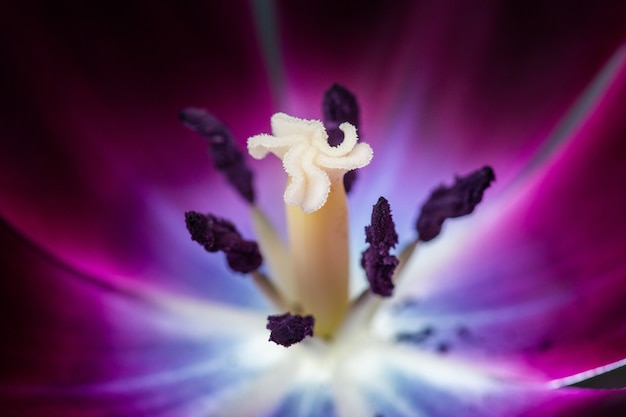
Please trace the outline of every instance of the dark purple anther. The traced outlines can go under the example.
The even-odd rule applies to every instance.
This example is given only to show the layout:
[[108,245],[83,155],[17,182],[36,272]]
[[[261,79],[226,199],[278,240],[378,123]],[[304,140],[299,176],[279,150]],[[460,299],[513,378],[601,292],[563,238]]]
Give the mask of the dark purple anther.
[[484,192],[496,178],[491,167],[486,166],[464,177],[456,177],[455,182],[451,187],[441,186],[434,190],[430,197],[422,207],[416,226],[420,240],[425,242],[433,239],[438,236],[446,219],[460,217],[472,213],[476,206],[481,202]]
[[377,203],[374,205],[371,218],[371,225],[365,227],[366,237],[366,242],[371,244],[362,254],[361,265],[365,270],[370,286],[371,291],[378,295],[385,297],[391,296],[394,288],[392,277],[395,270],[399,262],[397,257],[389,254],[389,250],[395,246],[398,240],[388,201],[384,198],[380,197]]
[[236,242],[225,252],[228,264],[234,271],[244,273],[249,273],[259,268],[263,260],[257,243],[253,241],[249,241],[241,239]]
[[226,255],[230,268],[237,272],[248,273],[258,269],[262,262],[262,257],[256,242],[244,240],[231,222],[216,217],[211,214],[204,215],[193,211],[185,213],[186,225],[192,239],[202,245],[209,252],[223,251]]
[[325,92],[322,105],[323,119],[324,126],[327,130],[329,137],[328,141],[331,146],[338,146],[343,140],[343,132],[338,128],[341,123],[347,122],[358,128],[359,122],[359,107],[355,96],[350,91],[338,84],[334,84]]
[[209,142],[210,154],[214,162],[216,169],[224,173],[227,179],[236,189],[243,198],[250,203],[254,203],[255,197],[252,182],[253,175],[245,163],[244,155],[237,147],[235,141],[226,125],[205,110],[193,108],[187,108],[180,112],[179,117],[184,124],[192,130],[197,132]]
[[287,347],[300,342],[306,337],[313,335],[314,319],[312,315],[303,316],[286,313],[281,315],[268,316],[268,322],[266,327],[270,332],[269,340],[277,344]]
[[[334,84],[325,92],[322,105],[323,122],[329,136],[328,141],[331,146],[338,146],[343,140],[344,136],[343,132],[338,128],[341,123],[347,122],[353,125],[358,129],[359,125],[359,107],[355,96],[345,88],[338,84]],[[356,169],[348,172],[344,175],[344,187],[349,193],[356,178]]]

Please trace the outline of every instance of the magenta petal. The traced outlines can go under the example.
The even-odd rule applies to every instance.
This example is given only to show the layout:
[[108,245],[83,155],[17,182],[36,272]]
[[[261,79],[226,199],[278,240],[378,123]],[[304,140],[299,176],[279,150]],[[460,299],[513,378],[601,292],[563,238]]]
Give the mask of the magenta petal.
[[[456,354],[476,360],[481,358],[492,367],[507,363],[528,377],[555,379],[572,375],[624,359],[626,355],[626,200],[623,189],[626,182],[626,122],[623,111],[626,106],[626,65],[621,70],[608,93],[564,149],[522,187],[515,188],[491,205],[484,205],[466,229],[459,224],[431,246],[423,245],[413,272],[418,280],[411,291],[416,299],[397,312],[398,323],[410,324],[411,317],[432,328],[432,337],[421,345],[448,354]],[[427,273],[420,285],[420,261]]]
[[163,285],[184,287],[184,280],[192,281],[200,290],[202,280],[189,259],[174,259],[173,254],[187,252],[191,245],[181,249],[180,244],[187,241],[183,213],[191,209],[231,215],[234,222],[246,222],[246,207],[213,169],[205,143],[179,123],[178,111],[189,104],[211,108],[229,124],[241,143],[268,122],[272,106],[262,59],[255,42],[254,22],[250,11],[225,6],[220,2],[199,2],[195,4],[166,4],[146,2],[102,3],[72,1],[59,4],[14,3],[4,6],[0,18],[0,40],[3,64],[0,84],[6,104],[0,117],[0,215],[19,231],[56,256],[84,270],[101,275],[113,275],[160,280]]
[[[379,415],[387,417],[427,416],[432,417],[465,416],[479,417],[522,416],[552,417],[561,416],[586,417],[599,415],[617,417],[626,411],[626,390],[588,390],[577,388],[549,389],[548,384],[499,378],[495,378],[473,363],[464,363],[448,357],[440,357],[401,345],[381,347],[378,351],[366,353],[368,360],[362,357],[348,368],[354,371],[349,380],[341,379],[342,374],[338,373],[336,380],[343,382],[342,391],[345,395],[337,397],[344,410],[359,410],[358,415]],[[360,394],[359,400],[354,401],[356,391]],[[357,359],[360,353],[353,354]]]
[[[191,410],[205,410],[205,415],[211,415],[220,392],[253,381],[256,375],[272,364],[265,351],[264,361],[249,361],[251,345],[268,346],[263,314],[248,315],[241,313],[242,320],[238,321],[216,315],[205,317],[200,314],[183,314],[153,303],[145,291],[126,291],[77,272],[60,263],[19,238],[2,223],[0,230],[0,245],[3,249],[0,258],[0,332],[2,336],[0,349],[0,415],[19,417],[153,416],[168,417],[194,415]],[[212,326],[221,319],[228,321],[230,327],[223,331]],[[185,308],[191,307],[187,299]]]
[[617,417],[623,416],[626,412],[626,390],[622,389],[610,390],[590,390],[564,389],[562,390],[552,391],[552,395],[533,409],[528,410],[525,414],[521,414],[520,417],[548,416],[555,417],[588,417],[592,416]]
[[[363,110],[361,131],[364,139],[372,144],[376,153],[371,169],[379,173],[411,155],[409,167],[415,181],[436,182],[454,173],[466,173],[486,163],[493,166],[501,183],[513,177],[532,156],[552,128],[613,52],[626,35],[623,20],[626,5],[588,1],[570,3],[531,1],[520,5],[513,2],[489,1],[478,5],[466,2],[399,1],[394,3],[349,1],[339,3],[332,1],[300,2],[278,1],[278,12],[285,70],[285,90],[288,109],[303,117],[319,117],[318,109],[310,105],[319,101],[322,91],[334,82],[340,83],[355,93]],[[407,140],[411,144],[397,153],[392,165],[379,163],[389,144],[400,147]]]
[[597,416],[616,417],[623,416],[626,411],[626,390],[590,390],[571,388],[552,390],[542,386],[511,381],[477,380],[467,379],[460,369],[448,380],[439,375],[432,376],[435,381],[428,381],[428,377],[419,376],[407,371],[408,367],[392,363],[388,368],[387,383],[378,390],[364,390],[367,398],[381,415],[392,417],[403,417],[408,415],[407,409],[418,415],[433,417],[461,416],[486,417],[514,416],[519,417],[584,417]]

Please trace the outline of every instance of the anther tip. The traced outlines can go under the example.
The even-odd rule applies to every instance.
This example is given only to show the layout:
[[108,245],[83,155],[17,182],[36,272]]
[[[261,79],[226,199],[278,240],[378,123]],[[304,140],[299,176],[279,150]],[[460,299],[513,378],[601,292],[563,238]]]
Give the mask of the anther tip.
[[190,107],[182,109],[177,116],[187,128],[200,134],[209,144],[210,154],[217,170],[221,171],[225,175],[227,180],[245,200],[252,204],[255,202],[255,195],[252,183],[253,179],[252,171],[247,167],[242,152],[238,149],[235,141],[230,131],[224,123],[204,109]]

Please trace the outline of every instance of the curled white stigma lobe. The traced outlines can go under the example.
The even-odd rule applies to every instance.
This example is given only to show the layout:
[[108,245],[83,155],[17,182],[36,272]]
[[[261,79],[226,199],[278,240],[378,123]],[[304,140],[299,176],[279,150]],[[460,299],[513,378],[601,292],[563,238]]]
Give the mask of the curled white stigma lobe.
[[284,194],[284,201],[289,205],[299,206],[306,213],[311,213],[320,209],[326,203],[332,184],[340,184],[345,172],[368,165],[374,155],[371,147],[365,143],[357,143],[358,139],[356,128],[349,123],[343,123],[338,127],[344,132],[344,140],[338,147],[329,146],[327,133],[321,121],[301,119],[277,112],[271,119],[272,135],[264,134],[256,135],[248,139],[248,150],[251,156],[257,159],[261,159],[271,152],[281,159],[285,170],[290,178]]

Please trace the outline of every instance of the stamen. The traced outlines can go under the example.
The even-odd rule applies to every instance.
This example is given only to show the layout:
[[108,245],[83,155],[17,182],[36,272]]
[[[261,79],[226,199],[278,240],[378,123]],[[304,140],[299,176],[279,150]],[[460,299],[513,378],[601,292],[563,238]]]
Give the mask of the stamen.
[[242,152],[237,147],[234,138],[224,123],[209,113],[204,110],[195,108],[187,108],[180,112],[179,117],[184,124],[192,130],[197,132],[209,142],[209,146],[210,154],[214,162],[216,169],[224,173],[227,179],[236,189],[243,198],[253,205],[255,198],[254,189],[252,183],[253,174],[247,166]]
[[361,265],[365,270],[370,286],[371,291],[376,294],[385,297],[391,296],[394,286],[392,279],[393,274],[399,262],[397,257],[389,254],[389,250],[397,245],[398,237],[391,214],[391,210],[388,201],[381,196],[378,201],[373,207],[371,218],[371,225],[365,227],[366,237],[366,242],[371,244],[362,254]]
[[[337,146],[343,141],[344,137],[343,133],[339,128],[340,123],[348,122],[359,129],[359,107],[355,95],[339,84],[334,84],[325,92],[322,105],[323,121],[328,134],[328,141],[331,146]],[[343,181],[346,193],[350,193],[357,176],[357,170],[352,170],[345,173]]]
[[223,251],[226,255],[228,264],[233,271],[244,273],[249,273],[259,268],[262,262],[262,257],[256,242],[244,240],[232,223],[224,219],[220,219],[210,214],[205,215],[192,211],[185,213],[186,225],[192,239],[200,244],[209,252]]
[[268,316],[268,323],[266,328],[271,331],[269,340],[277,344],[287,347],[300,342],[305,338],[313,335],[313,329],[315,321],[313,316],[309,315],[305,316],[293,315],[289,312],[281,315]]
[[278,113],[272,116],[271,123],[274,136],[265,134],[257,135],[248,139],[248,151],[255,159],[262,159],[270,152],[282,159],[284,168],[289,176],[289,183],[284,194],[284,200],[289,205],[299,206],[306,213],[311,213],[321,208],[325,203],[331,188],[331,183],[341,179],[345,172],[365,166],[370,162],[373,155],[372,149],[365,143],[357,143],[358,139],[355,126],[343,122],[339,127],[346,136],[340,146],[332,147],[328,144],[328,136],[321,121],[299,119],[282,113]]
[[491,167],[486,166],[481,169],[477,170],[466,176],[462,177],[456,177],[454,185],[450,187],[441,186],[434,190],[430,197],[422,207],[416,226],[419,235],[419,239],[424,242],[432,240],[440,234],[444,221],[448,218],[454,218],[463,216],[472,213],[475,207],[481,202],[484,191],[490,186],[491,182],[495,180],[495,175]]

